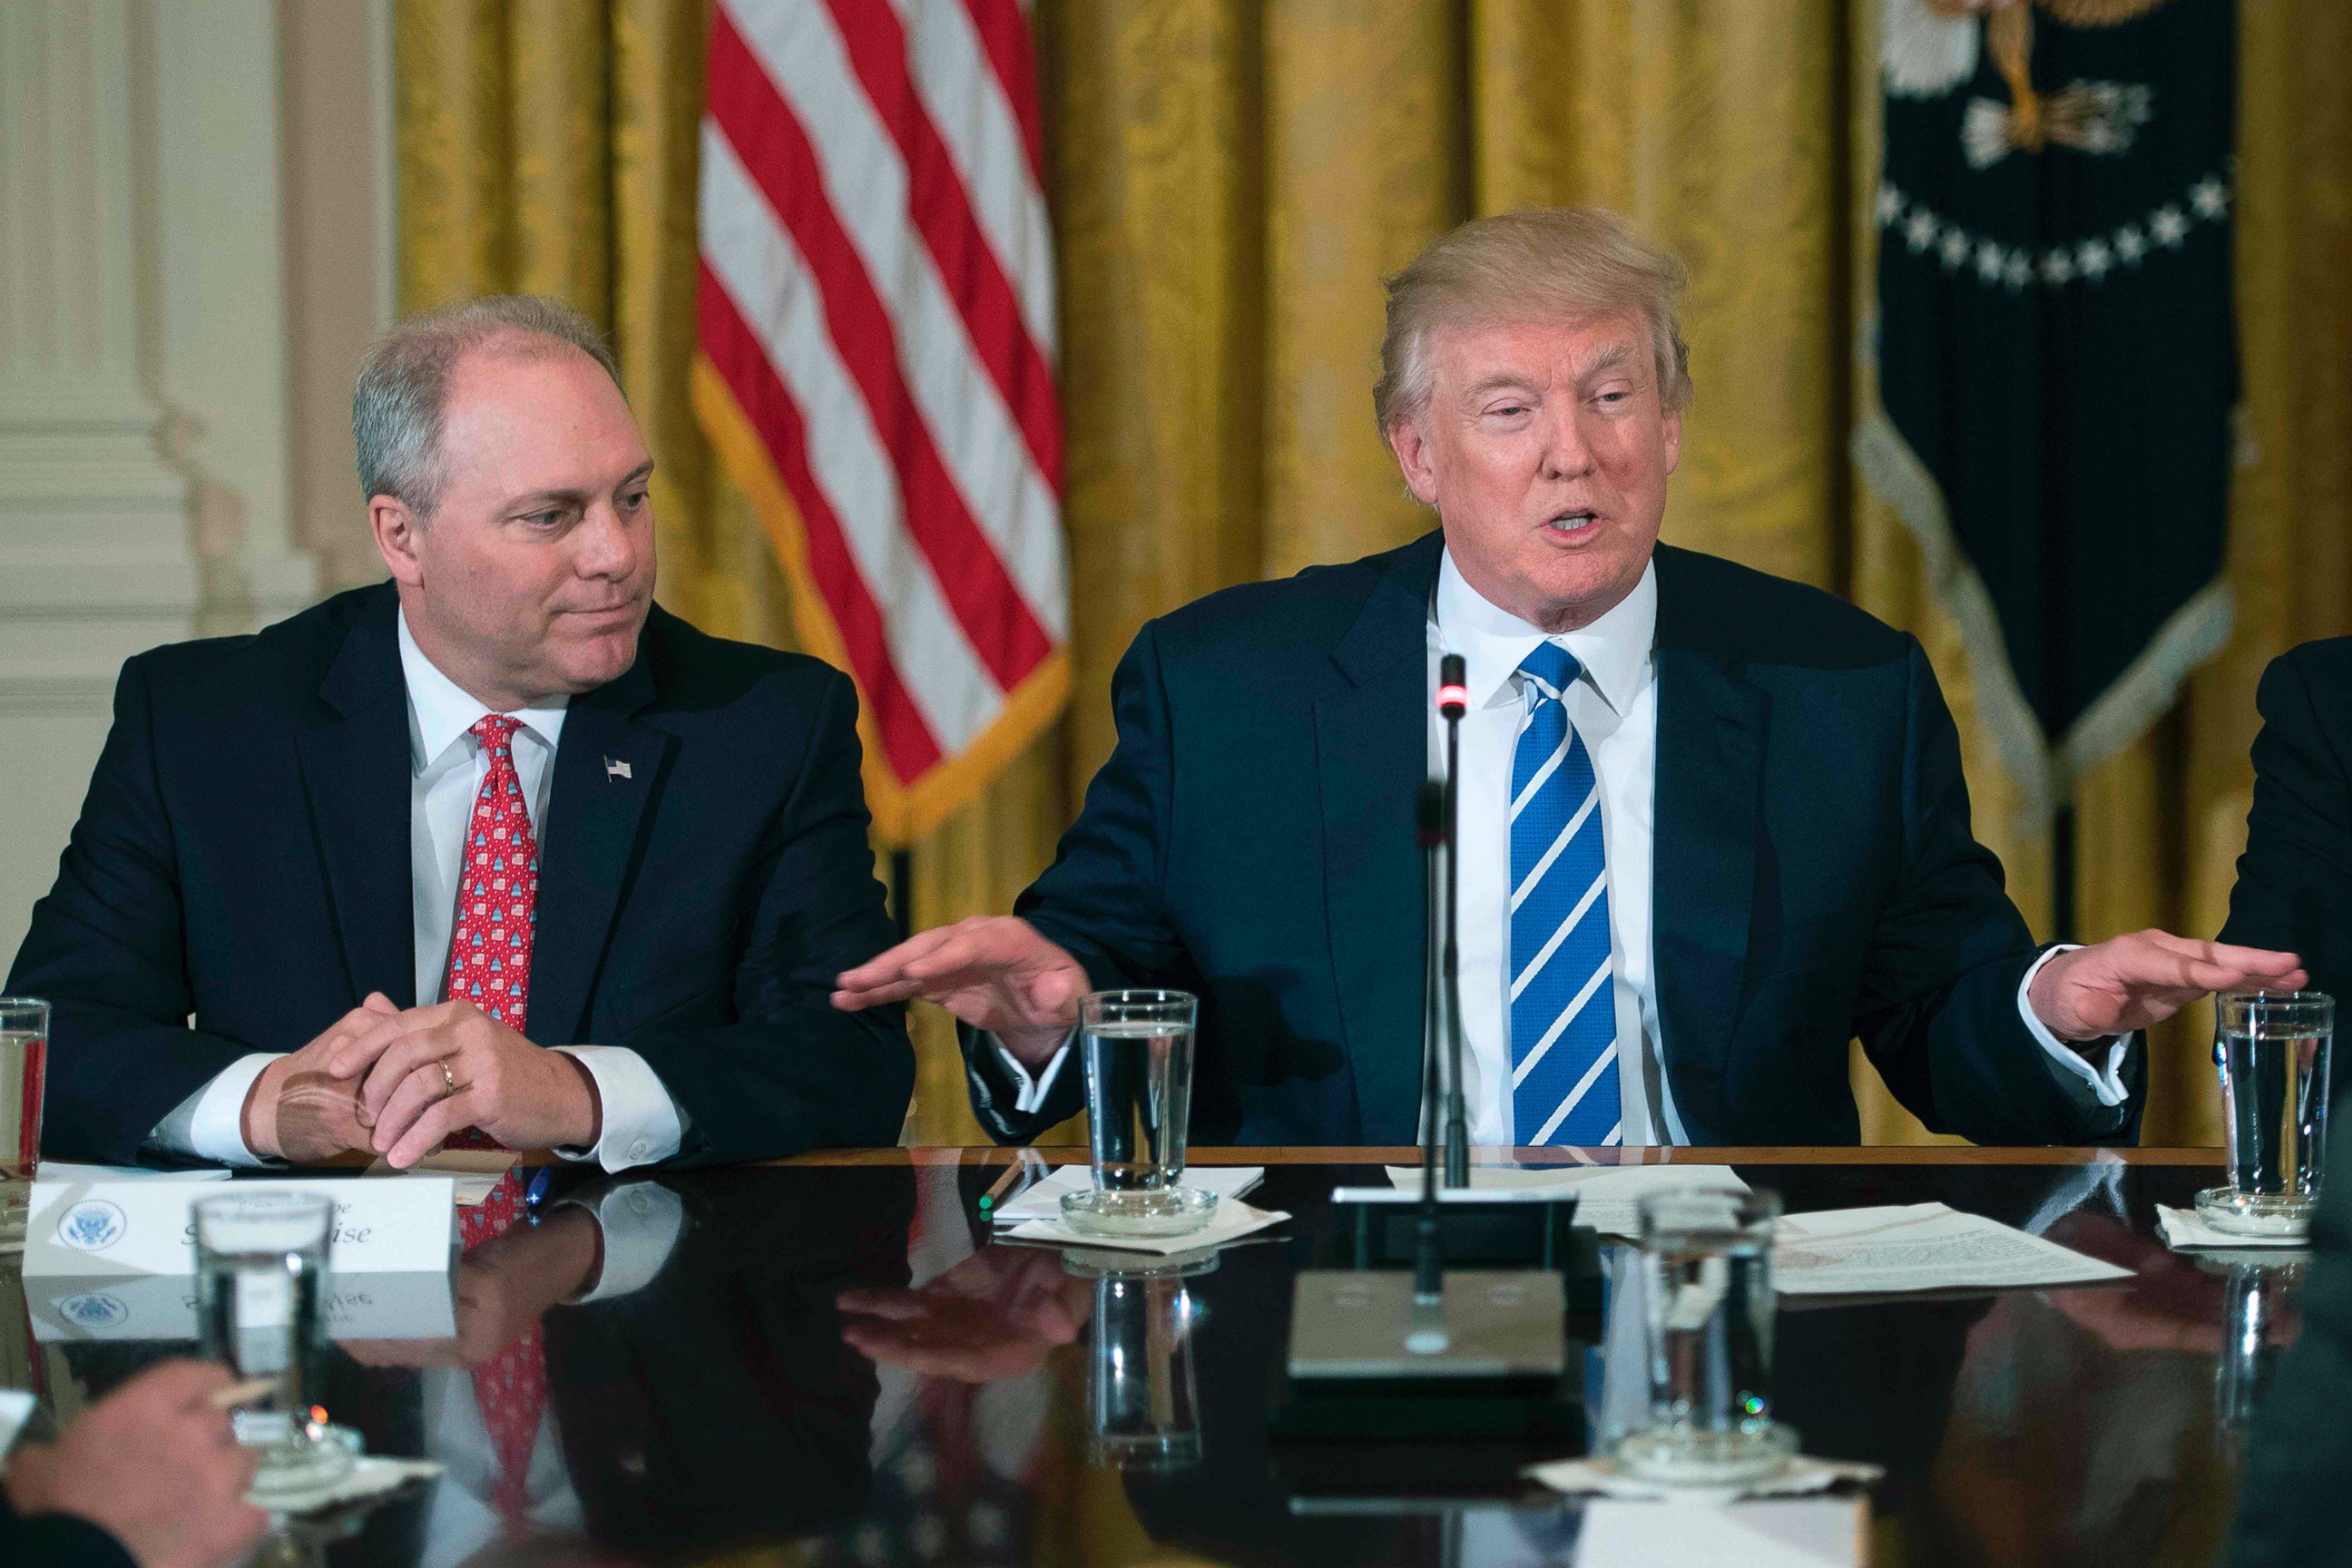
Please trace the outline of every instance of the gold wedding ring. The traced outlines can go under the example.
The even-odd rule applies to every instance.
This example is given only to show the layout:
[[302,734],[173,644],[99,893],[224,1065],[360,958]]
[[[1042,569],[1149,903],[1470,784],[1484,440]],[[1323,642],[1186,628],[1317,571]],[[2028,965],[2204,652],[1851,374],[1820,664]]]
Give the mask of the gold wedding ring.
[[459,1087],[455,1082],[454,1075],[446,1058],[438,1063],[446,1087],[445,1098],[455,1094]]

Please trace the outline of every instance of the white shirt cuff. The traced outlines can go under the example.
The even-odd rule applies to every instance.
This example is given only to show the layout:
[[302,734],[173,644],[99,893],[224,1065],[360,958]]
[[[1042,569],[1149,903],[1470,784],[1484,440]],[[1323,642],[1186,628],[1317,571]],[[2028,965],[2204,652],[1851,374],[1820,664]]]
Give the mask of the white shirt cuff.
[[992,1035],[989,1042],[1012,1077],[1018,1089],[1013,1109],[1019,1115],[1034,1114],[1044,1103],[1070,1053],[1070,1039],[1066,1039],[1043,1070],[1034,1078],[1025,1065]]
[[248,1149],[242,1133],[242,1110],[253,1082],[268,1065],[278,1058],[276,1053],[254,1053],[239,1058],[168,1114],[151,1132],[146,1142],[169,1152],[230,1165],[257,1167],[269,1163]]
[[685,1222],[683,1201],[676,1192],[656,1182],[641,1180],[611,1188],[600,1196],[593,1209],[602,1231],[603,1266],[596,1284],[576,1300],[584,1303],[628,1294],[649,1285],[666,1265],[683,1230]]
[[602,1046],[565,1046],[554,1047],[578,1059],[593,1079],[601,1102],[602,1131],[593,1148],[558,1149],[552,1152],[567,1161],[594,1160],[605,1172],[615,1173],[667,1158],[680,1149],[686,1121],[656,1074],[637,1052],[628,1047]]
[[2018,991],[2018,1008],[2028,1029],[2060,1071],[2087,1087],[2102,1107],[2112,1109],[2125,1104],[2129,1096],[2119,1077],[2130,1043],[2130,1036],[2118,1037],[2106,1049],[2104,1067],[2096,1066],[2078,1047],[2058,1038],[2033,1011],[2030,1002],[2030,987],[2043,966],[2058,954],[2077,950],[2082,944],[2056,944],[2042,954],[2025,972]]

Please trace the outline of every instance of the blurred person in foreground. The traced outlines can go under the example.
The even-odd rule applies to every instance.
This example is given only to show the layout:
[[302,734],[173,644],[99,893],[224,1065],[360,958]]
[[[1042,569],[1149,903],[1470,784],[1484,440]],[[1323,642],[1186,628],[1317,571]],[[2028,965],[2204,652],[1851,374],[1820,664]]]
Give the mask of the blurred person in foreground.
[[268,1529],[268,1516],[245,1500],[257,1459],[235,1439],[230,1415],[212,1401],[231,1381],[226,1370],[210,1363],[178,1360],[154,1367],[82,1412],[52,1443],[19,1447],[0,1471],[0,1561],[42,1568],[221,1568],[243,1561]]
[[1411,825],[1414,789],[1445,757],[1433,707],[1443,653],[1467,662],[1458,796],[1461,979],[1472,1140],[1479,1144],[1853,1144],[1860,1136],[1847,1047],[1857,1037],[1892,1092],[1931,1128],[1993,1144],[2134,1141],[2146,1082],[2138,1031],[2215,988],[2300,983],[2296,959],[2144,931],[2088,947],[2037,947],[1971,828],[1956,731],[1919,643],[1828,595],[1658,542],[1692,390],[1674,309],[1682,267],[1612,214],[1549,209],[1480,219],[1440,238],[1391,282],[1376,417],[1412,496],[1436,511],[1439,530],[1385,554],[1222,592],[1144,626],[1113,677],[1118,740],[1052,866],[1004,917],[929,931],[842,975],[835,1004],[851,1009],[928,996],[963,1020],[972,1102],[994,1136],[1023,1140],[1083,1104],[1082,1073],[1067,1063],[1076,996],[1093,988],[1169,984],[1203,998],[1192,1134],[1198,1142],[1407,1143],[1420,1122],[1423,884]]
[[568,306],[536,297],[491,297],[446,305],[397,325],[365,360],[352,398],[361,487],[389,584],[350,591],[257,634],[161,647],[125,663],[110,733],[52,891],[37,907],[8,984],[54,1004],[47,1151],[65,1157],[126,1163],[143,1148],[233,1164],[382,1156],[405,1169],[450,1137],[626,1167],[756,1160],[818,1146],[894,1142],[912,1089],[913,1058],[897,1009],[854,1020],[826,1006],[832,976],[891,940],[868,847],[851,682],[813,658],[710,638],[656,605],[651,460],[600,334]]

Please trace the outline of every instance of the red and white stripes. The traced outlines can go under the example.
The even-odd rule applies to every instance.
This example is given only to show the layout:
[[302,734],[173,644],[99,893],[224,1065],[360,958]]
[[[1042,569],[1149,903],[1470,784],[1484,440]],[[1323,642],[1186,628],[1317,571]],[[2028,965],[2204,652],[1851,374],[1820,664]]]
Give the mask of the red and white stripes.
[[1060,516],[1062,436],[1055,387],[1052,254],[1038,173],[1038,123],[1030,37],[1018,0],[719,0],[711,21],[702,142],[697,406],[732,474],[762,512],[782,553],[804,632],[856,678],[861,691],[869,799],[884,838],[904,844],[950,814],[1057,711],[1066,690],[1067,588]]

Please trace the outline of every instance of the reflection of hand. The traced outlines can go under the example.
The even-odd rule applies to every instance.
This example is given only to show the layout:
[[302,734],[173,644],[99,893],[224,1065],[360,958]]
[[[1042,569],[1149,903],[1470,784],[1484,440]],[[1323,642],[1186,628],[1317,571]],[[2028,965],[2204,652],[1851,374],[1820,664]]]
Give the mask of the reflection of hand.
[[1054,1349],[1075,1340],[1091,1314],[1092,1290],[1087,1282],[1065,1274],[1058,1252],[992,1244],[919,1289],[853,1289],[841,1292],[837,1304],[849,1320],[842,1329],[845,1341],[876,1363],[975,1384],[1018,1376],[1036,1368]]
[[[2047,1299],[2061,1313],[2121,1352],[2175,1351],[2217,1355],[2223,1348],[2224,1279],[2205,1272],[2191,1259],[2105,1215],[2077,1214],[2065,1216],[2049,1227],[2048,1239],[2135,1272],[2132,1282],[2053,1290]],[[2267,1342],[2283,1345],[2293,1339],[2299,1314],[2290,1310],[2273,1316],[2266,1331]]]
[[585,1208],[565,1205],[537,1226],[520,1225],[462,1256],[454,1282],[456,1338],[449,1341],[345,1341],[343,1350],[367,1365],[468,1366],[482,1365],[508,1345],[521,1338],[548,1309],[592,1287],[602,1264],[602,1231],[597,1220]]
[[1066,951],[1017,917],[976,917],[919,934],[839,976],[832,1000],[836,1008],[855,1010],[919,996],[937,1004],[971,1026],[995,1034],[1013,1055],[1034,1068],[1049,1061],[1076,1021],[1078,997],[1090,988],[1086,970]]
[[2296,955],[2178,937],[2150,929],[2059,954],[2035,973],[2028,1000],[2037,1016],[2062,1040],[2086,1041],[2141,1029],[2169,1017],[2186,1005],[2215,992],[2251,986],[2293,990],[2308,982]]
[[236,1443],[227,1413],[212,1407],[211,1397],[230,1383],[227,1372],[217,1365],[181,1360],[153,1367],[83,1412],[52,1444],[21,1448],[7,1468],[5,1484],[11,1506],[21,1516],[52,1511],[83,1518],[107,1530],[143,1568],[220,1568],[242,1561],[268,1528],[268,1516],[243,1500],[257,1458]]
[[592,1078],[576,1058],[539,1046],[464,1001],[417,1008],[377,1021],[377,1027],[340,1046],[329,1067],[338,1078],[358,1079],[359,1119],[371,1129],[370,1147],[404,1170],[436,1148],[451,1131],[474,1128],[509,1149],[538,1149],[589,1145],[596,1141],[602,1114]]
[[362,1037],[400,1012],[383,993],[371,993],[359,1008],[354,1008],[304,1047],[268,1064],[248,1089],[242,1113],[243,1136],[249,1149],[265,1158],[283,1158],[298,1164],[316,1163],[369,1147],[369,1132],[357,1117],[357,1100],[352,1087],[331,1071],[330,1064],[345,1042]]

